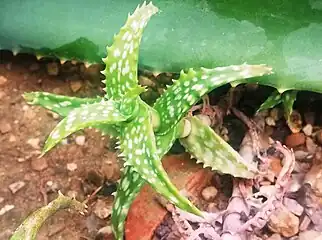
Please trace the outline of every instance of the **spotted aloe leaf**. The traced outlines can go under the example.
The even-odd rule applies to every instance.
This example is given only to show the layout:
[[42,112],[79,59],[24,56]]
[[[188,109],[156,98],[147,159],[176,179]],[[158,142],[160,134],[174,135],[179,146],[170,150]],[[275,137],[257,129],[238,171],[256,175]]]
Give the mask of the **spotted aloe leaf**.
[[70,208],[77,211],[81,212],[83,215],[86,210],[87,206],[84,204],[79,202],[73,198],[65,196],[59,192],[58,197],[47,205],[37,210],[30,215],[17,229],[11,237],[10,240],[23,240],[21,239],[27,240],[27,239],[31,240],[35,240],[37,232],[47,219],[58,211],[62,209]]
[[125,121],[130,117],[122,114],[119,110],[119,104],[118,104],[112,100],[105,101],[103,99],[101,102],[83,106],[75,109],[70,112],[55,128],[51,133],[47,139],[43,150],[43,154],[47,152],[63,139],[73,133],[77,131],[85,128],[103,124],[109,125]]
[[231,83],[237,80],[259,76],[267,74],[271,74],[271,68],[265,65],[250,65],[245,64],[241,65],[236,65],[225,67],[219,67],[212,69],[201,68],[200,70],[189,69],[188,73],[181,72],[179,79],[170,87],[167,90],[155,103],[154,108],[159,112],[161,124],[158,133],[163,134],[167,132],[171,127],[175,126],[190,109],[194,105],[201,99],[201,97],[214,89],[228,83]]
[[58,114],[63,117],[67,116],[69,112],[76,108],[81,107],[81,106],[93,103],[98,102],[102,99],[100,98],[84,98],[72,97],[61,95],[54,94],[46,92],[31,92],[29,93],[24,93],[23,96],[26,101],[30,104],[35,105],[39,105]]
[[130,89],[135,87],[138,85],[137,74],[138,58],[139,46],[144,28],[152,15],[156,13],[159,10],[150,2],[147,6],[145,2],[134,11],[133,15],[129,15],[127,21],[118,34],[114,37],[113,46],[107,47],[108,57],[102,60],[106,64],[106,68],[101,72],[106,76],[106,80],[102,81],[106,84],[105,90],[107,98],[119,99]]
[[288,121],[290,120],[290,116],[291,116],[293,110],[293,106],[297,96],[297,91],[288,91],[284,93],[283,92],[282,98],[284,111],[285,117],[287,120]]
[[[24,99],[31,105],[37,105],[41,106],[58,114],[63,117],[65,117],[74,109],[89,104],[98,102],[102,100],[101,98],[82,98],[72,97],[44,92],[32,92],[23,94]],[[117,126],[102,124],[94,125],[92,127],[99,130],[104,134],[107,134],[114,137],[118,136],[118,128]]]
[[185,148],[193,157],[197,159],[197,163],[203,163],[203,167],[209,167],[213,170],[217,171],[221,173],[233,175],[235,177],[249,178],[253,178],[257,171],[257,167],[255,164],[246,162],[232,147],[219,136],[208,126],[204,124],[201,120],[196,117],[190,117],[186,118],[191,122],[191,130],[190,134],[186,137],[180,139],[180,142]]
[[261,105],[257,111],[258,112],[269,109],[274,107],[282,102],[282,98],[280,93],[276,90],[274,90],[271,94],[265,101],[265,102],[261,104]]
[[164,196],[170,201],[180,208],[184,209],[187,211],[200,215],[201,213],[189,200],[180,195],[179,191],[176,188],[171,182],[162,166],[159,155],[157,151],[155,136],[153,130],[152,117],[149,110],[150,107],[142,101],[139,101],[139,111],[135,118],[121,129],[120,144],[121,149],[127,165],[133,166],[138,173],[158,192]]
[[282,93],[280,93],[276,90],[272,92],[272,93],[260,107],[257,111],[258,112],[263,111],[263,110],[272,108],[281,103],[282,103],[284,112],[285,119],[286,119],[289,126],[292,130],[297,131],[295,128],[293,129],[291,120],[290,118],[293,111],[293,106],[297,96],[298,91],[292,90],[286,91]]
[[297,96],[298,91],[292,90],[294,91],[287,91],[283,93],[282,98],[284,111],[284,115],[288,125],[291,130],[291,131],[296,132],[300,131],[296,125],[296,124],[294,125],[291,119],[291,115],[293,111],[293,106]]
[[[117,190],[113,206],[112,219],[112,225],[114,234],[116,239],[119,240],[123,239],[124,231],[124,226],[125,222],[130,206],[144,184],[145,180],[136,172],[132,166],[126,166],[123,175]],[[176,132],[176,128],[172,128],[174,129],[165,135],[156,135],[155,138],[158,156],[161,159],[170,149],[174,142],[177,138]]]
[[123,240],[125,222],[130,206],[144,184],[145,180],[141,177],[139,173],[135,171],[134,167],[130,166],[124,167],[124,171],[120,183],[118,186],[113,205],[112,218],[111,216],[112,222],[112,227],[114,235],[116,240]]

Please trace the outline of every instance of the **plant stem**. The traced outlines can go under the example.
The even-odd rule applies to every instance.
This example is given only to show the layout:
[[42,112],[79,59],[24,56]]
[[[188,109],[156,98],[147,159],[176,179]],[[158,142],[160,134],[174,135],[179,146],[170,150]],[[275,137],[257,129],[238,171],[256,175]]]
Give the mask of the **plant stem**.
[[84,204],[79,202],[73,198],[64,196],[60,191],[58,197],[47,205],[37,210],[30,215],[18,228],[9,240],[32,240],[36,239],[36,236],[40,228],[47,219],[58,211],[62,209],[70,208],[80,212],[82,215],[86,210],[87,206]]

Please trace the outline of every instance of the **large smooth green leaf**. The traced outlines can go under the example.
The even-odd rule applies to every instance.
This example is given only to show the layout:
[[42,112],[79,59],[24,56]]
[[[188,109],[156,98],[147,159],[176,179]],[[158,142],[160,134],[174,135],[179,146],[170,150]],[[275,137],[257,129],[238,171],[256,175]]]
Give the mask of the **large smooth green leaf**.
[[[160,9],[160,13],[153,17],[144,34],[140,51],[139,63],[141,67],[146,67],[160,71],[178,71],[184,68],[188,68],[224,66],[246,62],[250,64],[264,63],[272,66],[276,75],[259,79],[260,83],[276,87],[281,92],[288,89],[322,91],[322,13],[321,0],[275,0],[269,1],[247,0],[154,0],[154,5]],[[91,1],[81,0],[49,1],[45,3],[40,0],[18,1],[2,0],[0,11],[0,48],[37,52],[44,55],[54,55],[64,58],[73,58],[91,62],[100,62],[105,55],[105,49],[106,43],[112,44],[113,34],[117,32],[123,24],[127,13],[131,12],[142,0],[95,0]]]

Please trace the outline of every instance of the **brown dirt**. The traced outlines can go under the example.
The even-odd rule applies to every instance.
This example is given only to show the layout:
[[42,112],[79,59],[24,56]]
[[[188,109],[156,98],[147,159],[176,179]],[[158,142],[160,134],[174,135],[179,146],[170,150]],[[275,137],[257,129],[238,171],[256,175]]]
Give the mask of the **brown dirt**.
[[[88,130],[75,134],[68,139],[68,143],[57,147],[42,158],[38,159],[39,152],[48,135],[60,119],[55,119],[48,111],[40,107],[27,105],[21,95],[25,92],[32,91],[45,91],[69,95],[75,95],[79,96],[92,95],[100,91],[97,82],[86,80],[78,71],[84,66],[78,65],[66,64],[65,72],[61,72],[56,76],[50,76],[46,67],[50,65],[45,61],[39,62],[31,56],[12,56],[6,52],[1,52],[0,57],[0,174],[1,187],[0,192],[0,210],[6,205],[14,205],[13,209],[0,216],[0,239],[8,239],[16,228],[28,214],[55,198],[58,190],[65,194],[71,195],[76,194],[78,200],[83,200],[105,181],[114,182],[119,178],[119,167],[114,153],[109,150],[108,143],[108,137],[103,137],[93,130]],[[85,216],[73,212],[61,211],[47,221],[36,239],[94,239],[98,229],[109,223],[109,218],[102,220],[95,216],[92,212],[97,198],[95,197],[89,204],[89,213]],[[26,185],[14,194],[9,190],[9,185],[22,180]],[[70,85],[72,81],[81,83],[82,88],[76,93],[71,92]],[[76,135],[84,135],[86,139],[84,146],[80,146],[75,143]],[[75,163],[77,167],[76,171],[70,171],[66,168],[68,163]],[[39,139],[38,148],[37,143],[32,146],[26,142],[30,139]],[[112,196],[98,197],[105,200],[111,205]],[[51,190],[47,183],[52,183],[58,187]]]

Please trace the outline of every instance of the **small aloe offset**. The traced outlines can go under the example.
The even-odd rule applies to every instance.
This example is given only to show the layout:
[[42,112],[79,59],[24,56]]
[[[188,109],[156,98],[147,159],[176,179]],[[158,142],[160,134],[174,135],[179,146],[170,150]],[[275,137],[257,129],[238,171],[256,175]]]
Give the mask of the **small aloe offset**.
[[[220,86],[249,78],[271,74],[271,68],[264,65],[249,65],[245,64],[209,69],[190,69],[186,72],[182,71],[178,80],[164,92],[152,107],[145,103],[139,96],[146,89],[137,83],[139,46],[143,30],[151,16],[159,10],[154,5],[144,3],[136,9],[133,14],[129,15],[126,23],[114,38],[113,46],[107,47],[107,57],[103,59],[106,66],[102,72],[105,76],[104,84],[105,96],[101,98],[87,99],[63,96],[46,93],[27,93],[23,96],[29,103],[39,105],[57,113],[64,117],[50,134],[45,143],[42,155],[49,151],[63,139],[81,129],[92,127],[100,130],[104,133],[118,138],[118,145],[120,156],[124,158],[124,172],[115,196],[112,217],[112,226],[116,239],[123,239],[124,231],[124,224],[129,207],[145,181],[167,199],[178,207],[202,217],[202,212],[191,203],[187,198],[183,197],[172,183],[162,166],[161,160],[171,147],[176,139],[180,139],[190,153],[207,166],[220,172],[234,175],[239,177],[252,178],[257,170],[256,167],[242,161],[239,155],[210,128],[194,118],[185,117],[192,106],[199,101],[206,94]],[[199,148],[191,146],[195,140],[198,144]],[[207,149],[208,154],[202,154],[203,148]]]
[[276,90],[274,90],[264,103],[263,102],[257,111],[258,112],[272,108],[280,104],[282,104],[284,111],[284,115],[288,125],[292,132],[297,132],[300,130],[293,127],[293,125],[291,119],[291,115],[293,111],[293,106],[297,96],[298,91],[294,90],[291,90],[280,93]]

